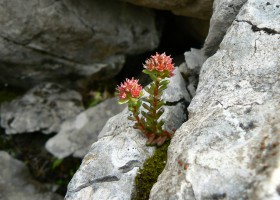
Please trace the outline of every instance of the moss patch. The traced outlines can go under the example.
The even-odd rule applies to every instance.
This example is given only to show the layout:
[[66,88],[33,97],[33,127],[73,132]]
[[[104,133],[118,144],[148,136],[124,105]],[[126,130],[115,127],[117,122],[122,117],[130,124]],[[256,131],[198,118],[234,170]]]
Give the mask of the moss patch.
[[170,141],[165,142],[162,146],[156,148],[155,152],[153,156],[147,159],[142,168],[140,169],[138,174],[135,179],[136,189],[136,193],[134,198],[132,199],[137,200],[148,200],[149,198],[150,191],[152,187],[156,182],[159,175],[160,175],[164,168],[166,164],[167,158],[167,150],[170,143]]

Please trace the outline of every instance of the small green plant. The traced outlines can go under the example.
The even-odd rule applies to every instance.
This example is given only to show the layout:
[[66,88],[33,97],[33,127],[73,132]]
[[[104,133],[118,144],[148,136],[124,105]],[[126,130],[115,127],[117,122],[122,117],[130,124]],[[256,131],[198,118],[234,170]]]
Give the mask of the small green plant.
[[[169,82],[170,81],[166,79],[173,76],[174,66],[172,62],[172,58],[164,53],[160,54],[157,53],[149,59],[145,61],[143,73],[148,74],[153,82],[148,86],[143,89],[148,93],[147,97],[142,98],[144,94],[142,90],[142,86],[138,84],[138,80],[133,78],[131,79],[127,79],[117,87],[117,91],[119,98],[119,104],[127,103],[129,110],[133,114],[127,118],[130,120],[135,121],[134,128],[138,129],[148,138],[147,145],[156,145],[160,146],[167,140],[171,139],[173,134],[163,129],[164,121],[159,119],[164,112],[163,104],[165,106],[165,101],[161,98],[164,90],[166,89]],[[145,111],[139,111],[142,105]]]
[[52,163],[52,167],[51,167],[53,170],[60,166],[62,164],[63,160],[64,159],[54,159]]

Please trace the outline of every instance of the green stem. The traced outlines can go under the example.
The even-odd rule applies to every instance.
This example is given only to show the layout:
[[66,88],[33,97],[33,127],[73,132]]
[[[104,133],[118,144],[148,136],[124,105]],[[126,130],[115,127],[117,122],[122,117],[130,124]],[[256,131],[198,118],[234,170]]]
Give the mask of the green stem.
[[138,129],[140,129],[148,138],[148,133],[145,126],[142,122],[138,115],[139,111],[137,110],[140,109],[136,106],[132,106],[133,110],[132,108],[133,115],[138,124]]

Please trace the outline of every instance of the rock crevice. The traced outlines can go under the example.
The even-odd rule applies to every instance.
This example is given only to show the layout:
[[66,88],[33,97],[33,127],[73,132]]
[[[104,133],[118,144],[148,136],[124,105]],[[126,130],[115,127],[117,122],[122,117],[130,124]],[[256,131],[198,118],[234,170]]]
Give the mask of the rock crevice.
[[262,31],[270,35],[271,33],[271,35],[280,34],[280,32],[276,30],[269,28],[263,27],[261,28],[256,25],[255,26],[252,22],[244,20],[238,20],[236,19],[235,21],[240,23],[241,22],[247,23],[251,25],[252,27],[252,31],[255,32]]

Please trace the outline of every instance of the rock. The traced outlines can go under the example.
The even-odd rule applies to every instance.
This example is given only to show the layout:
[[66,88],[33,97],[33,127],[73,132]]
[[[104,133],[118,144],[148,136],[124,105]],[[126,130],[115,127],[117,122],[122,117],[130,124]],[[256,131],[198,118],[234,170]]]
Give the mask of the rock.
[[216,53],[217,49],[218,51],[219,46],[225,35],[227,30],[230,26],[234,20],[240,9],[244,4],[248,0],[215,0],[213,6],[213,13],[210,22],[210,26],[207,38],[206,38],[203,49],[205,56],[209,57]]
[[77,91],[69,90],[57,84],[51,83],[45,83],[35,87],[26,93],[22,98],[16,99],[8,103],[4,103],[0,105],[1,112],[0,113],[1,122],[1,126],[7,130],[4,131],[8,134],[13,134],[31,132],[40,131],[46,134],[52,133],[58,131],[62,122],[67,119],[75,116],[83,110],[82,100],[81,96]]
[[[133,122],[127,119],[129,113],[127,108],[123,112],[109,119],[99,135],[99,140],[92,145],[86,156],[85,156],[79,169],[75,174],[69,184],[65,200],[80,199],[97,199],[101,200],[106,199],[111,199],[130,200],[135,189],[134,180],[138,170],[143,164],[146,158],[150,157],[153,153],[155,147],[149,147],[145,145],[147,139],[136,129],[132,128]],[[185,101],[184,97],[189,95],[182,94],[185,88],[184,87],[176,93],[165,94],[165,97],[170,99],[173,102],[169,102],[170,106],[165,106],[165,112],[162,118],[166,120],[165,129],[170,130],[176,129],[186,120],[185,109]],[[176,88],[179,86],[185,86],[181,83],[172,81],[169,85],[172,88]],[[176,77],[181,75],[177,69],[174,79],[178,81],[183,81],[183,79]],[[172,91],[170,90],[166,90],[165,92]],[[173,99],[169,98],[173,95]]]
[[204,52],[202,50],[198,49],[191,48],[191,51],[185,52],[185,63],[182,63],[179,67],[179,69],[187,83],[187,89],[191,97],[194,97],[195,95],[198,82],[198,78],[200,71],[201,67],[207,58],[207,57],[204,56]]
[[[124,3],[111,0],[105,2],[100,0],[88,0],[78,3],[73,0],[55,1],[57,0],[42,0],[40,1],[32,0],[22,3],[15,1],[4,0],[0,5],[0,22],[1,26],[0,35],[0,59],[3,64],[0,65],[1,74],[6,74],[11,78],[14,82],[23,87],[21,84],[33,84],[26,81],[33,81],[38,80],[49,81],[54,79],[53,74],[56,78],[63,79],[77,79],[81,76],[89,76],[102,70],[102,74],[111,77],[117,74],[122,68],[124,61],[124,56],[128,54],[138,54],[156,48],[159,43],[159,32],[156,27],[155,16],[153,11]],[[10,70],[13,65],[13,72],[22,72],[9,74]]]
[[163,173],[159,176],[158,181],[153,187],[150,196],[151,200],[163,200],[172,199],[189,200],[194,199],[203,200],[226,199],[273,200],[279,199],[280,171],[280,106],[279,102],[280,96],[280,84],[279,80],[280,74],[279,58],[280,52],[280,28],[279,24],[280,18],[279,0],[262,1],[258,0],[249,0],[246,4],[242,7],[223,40],[217,53],[208,59],[202,66],[197,92],[189,107],[189,120],[180,127],[172,140],[168,150],[168,161]]
[[185,70],[190,72],[185,72],[186,76],[188,73],[192,73],[199,74],[201,67],[207,58],[208,57],[205,57],[202,50],[198,49],[191,48],[191,51],[186,52],[184,53],[186,65],[187,69]]
[[43,185],[32,179],[25,165],[20,161],[13,158],[7,153],[3,151],[0,151],[0,163],[1,167],[0,174],[0,200],[61,200],[64,198],[59,195],[46,190],[48,188]]
[[[87,65],[84,65],[72,63],[68,62],[68,63],[57,62],[50,58],[45,60],[40,64],[22,64],[3,62],[0,61],[0,72],[1,70],[0,82],[10,86],[25,90],[27,90],[31,88],[35,85],[41,84],[43,82],[54,82],[62,85],[66,87],[73,88],[79,87],[82,80],[90,75],[94,78],[97,76],[104,79],[109,78],[115,75],[122,69],[125,59],[123,55],[115,55],[98,62]],[[39,58],[42,57],[37,54],[29,54]],[[15,45],[12,49],[16,49]]]
[[121,112],[125,107],[125,105],[119,105],[117,102],[117,98],[111,98],[101,103],[94,107],[88,109],[80,114],[74,118],[65,121],[61,126],[60,130],[58,134],[48,140],[46,144],[46,149],[51,153],[57,157],[61,159],[66,157],[72,154],[75,157],[83,158],[88,151],[92,143],[96,142],[98,135],[109,118]]
[[175,68],[173,77],[169,79],[170,81],[168,87],[163,94],[162,97],[166,101],[170,103],[178,102],[184,100],[187,102],[190,102],[191,100],[190,96],[187,90],[186,89],[186,84],[178,68]]
[[169,10],[173,12],[174,14],[179,15],[188,16],[194,18],[204,19],[208,19],[211,17],[213,0],[195,0],[197,1],[189,0],[167,0],[163,1],[157,0],[122,0],[125,1],[130,2],[130,3],[142,6],[147,7],[163,10]]

